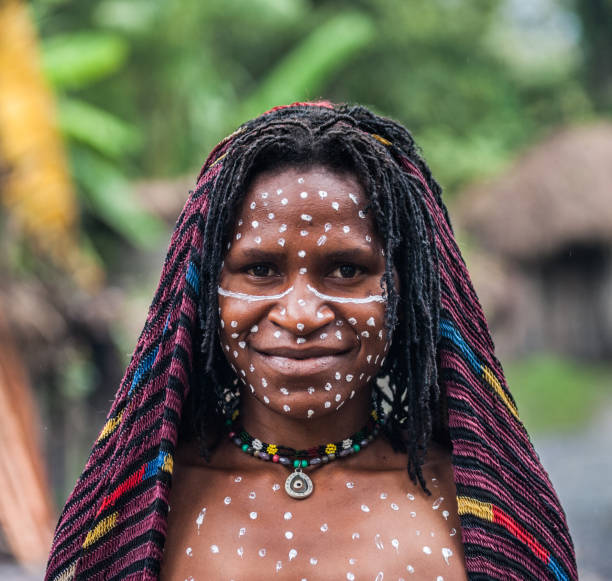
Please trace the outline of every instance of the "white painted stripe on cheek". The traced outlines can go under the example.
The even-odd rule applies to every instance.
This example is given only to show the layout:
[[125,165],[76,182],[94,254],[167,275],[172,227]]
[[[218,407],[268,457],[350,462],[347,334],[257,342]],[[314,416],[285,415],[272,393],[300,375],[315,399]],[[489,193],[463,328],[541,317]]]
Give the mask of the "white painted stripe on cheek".
[[320,299],[338,303],[343,303],[364,304],[374,302],[383,303],[387,301],[383,295],[373,295],[363,298],[341,297],[327,295],[318,291],[318,290],[308,284],[307,289]]
[[276,300],[282,298],[286,296],[293,290],[293,286],[289,288],[281,293],[273,295],[253,295],[226,290],[219,286],[218,289],[218,293],[219,295],[249,302],[253,302],[271,300]]

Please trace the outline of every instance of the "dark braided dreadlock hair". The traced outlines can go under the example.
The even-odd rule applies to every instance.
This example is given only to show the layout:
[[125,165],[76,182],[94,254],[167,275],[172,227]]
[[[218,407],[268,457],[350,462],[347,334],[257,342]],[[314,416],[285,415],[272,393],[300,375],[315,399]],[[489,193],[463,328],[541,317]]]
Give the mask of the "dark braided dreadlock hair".
[[[223,157],[223,166],[209,195],[209,205],[204,234],[200,272],[202,293],[200,308],[201,358],[194,362],[196,383],[191,390],[186,414],[187,432],[198,437],[205,457],[218,442],[222,432],[219,410],[224,391],[236,379],[220,347],[218,336],[219,320],[217,290],[225,249],[240,205],[254,177],[265,171],[294,167],[323,166],[333,171],[355,175],[369,198],[367,211],[371,212],[385,251],[386,268],[381,285],[387,295],[386,325],[393,338],[387,361],[381,375],[389,375],[388,389],[377,387],[390,409],[386,430],[388,438],[395,449],[407,454],[409,476],[427,491],[421,470],[431,436],[444,439],[445,430],[437,375],[436,352],[440,303],[440,287],[435,240],[435,228],[424,199],[423,184],[406,170],[404,159],[421,171],[448,221],[448,215],[441,199],[441,190],[419,152],[410,133],[398,123],[376,115],[362,106],[332,105],[324,101],[280,107],[244,124],[229,139],[230,145]],[[395,284],[394,271],[399,279],[399,289]]]

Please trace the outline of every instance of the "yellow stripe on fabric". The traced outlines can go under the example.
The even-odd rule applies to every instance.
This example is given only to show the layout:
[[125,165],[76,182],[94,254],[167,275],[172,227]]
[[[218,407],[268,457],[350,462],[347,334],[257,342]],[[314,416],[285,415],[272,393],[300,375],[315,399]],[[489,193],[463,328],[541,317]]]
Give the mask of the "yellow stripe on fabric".
[[53,579],[53,581],[71,581],[74,577],[75,572],[76,568],[76,561],[73,564]]
[[121,422],[125,409],[118,414],[118,415],[113,418],[110,418],[106,423],[101,431],[99,436],[97,440],[98,442],[104,439],[110,435],[118,426]]
[[214,166],[227,156],[227,152],[226,152],[215,160],[212,164],[211,162],[210,168],[214,167]]
[[83,549],[87,548],[109,532],[115,526],[119,512],[114,512],[101,521],[91,530],[88,533],[83,544]]
[[392,144],[390,141],[377,134],[371,134],[372,136],[373,137],[381,143],[386,146],[388,146]]
[[469,497],[457,496],[458,512],[459,515],[468,514],[472,514],[484,520],[491,522],[493,521],[493,515],[492,504],[484,502]]
[[482,372],[485,379],[493,388],[509,410],[513,414],[518,421],[519,418],[518,411],[512,402],[504,391],[499,381],[488,367],[482,364]]
[[172,474],[173,470],[173,458],[171,454],[167,454],[164,459],[161,469],[166,472],[170,474]]

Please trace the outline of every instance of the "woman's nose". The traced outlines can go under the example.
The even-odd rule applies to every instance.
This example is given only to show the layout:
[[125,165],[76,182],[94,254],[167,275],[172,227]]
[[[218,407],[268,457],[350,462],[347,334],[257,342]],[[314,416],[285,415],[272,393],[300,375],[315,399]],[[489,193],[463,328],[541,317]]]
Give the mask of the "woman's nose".
[[270,310],[268,317],[271,322],[295,335],[306,336],[324,327],[335,320],[336,316],[331,307],[308,290],[306,281],[298,281],[293,286],[293,290],[275,304],[274,308]]

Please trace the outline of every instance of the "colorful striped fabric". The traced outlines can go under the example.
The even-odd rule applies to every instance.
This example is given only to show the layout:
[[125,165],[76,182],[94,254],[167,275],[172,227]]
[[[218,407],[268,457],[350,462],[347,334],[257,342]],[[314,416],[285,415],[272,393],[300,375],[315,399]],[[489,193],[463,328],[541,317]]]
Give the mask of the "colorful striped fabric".
[[[158,286],[143,330],[106,421],[93,448],[87,464],[61,514],[52,546],[46,576],[47,581],[66,581],[74,579],[156,579],[159,574],[166,528],[167,505],[181,413],[190,381],[192,356],[199,348],[194,342],[200,281],[198,271],[208,199],[226,156],[232,155],[233,134],[218,145],[209,156],[176,225]],[[407,173],[422,184],[427,206],[435,224],[435,238],[440,265],[441,305],[438,352],[440,385],[448,404],[448,419],[466,565],[470,579],[526,580],[530,579],[577,580],[573,546],[561,506],[525,430],[504,379],[483,314],[449,224],[424,176],[386,137],[376,134],[371,137],[389,149]],[[333,107],[328,103],[298,104],[294,107]],[[239,130],[248,131],[248,124]]]

